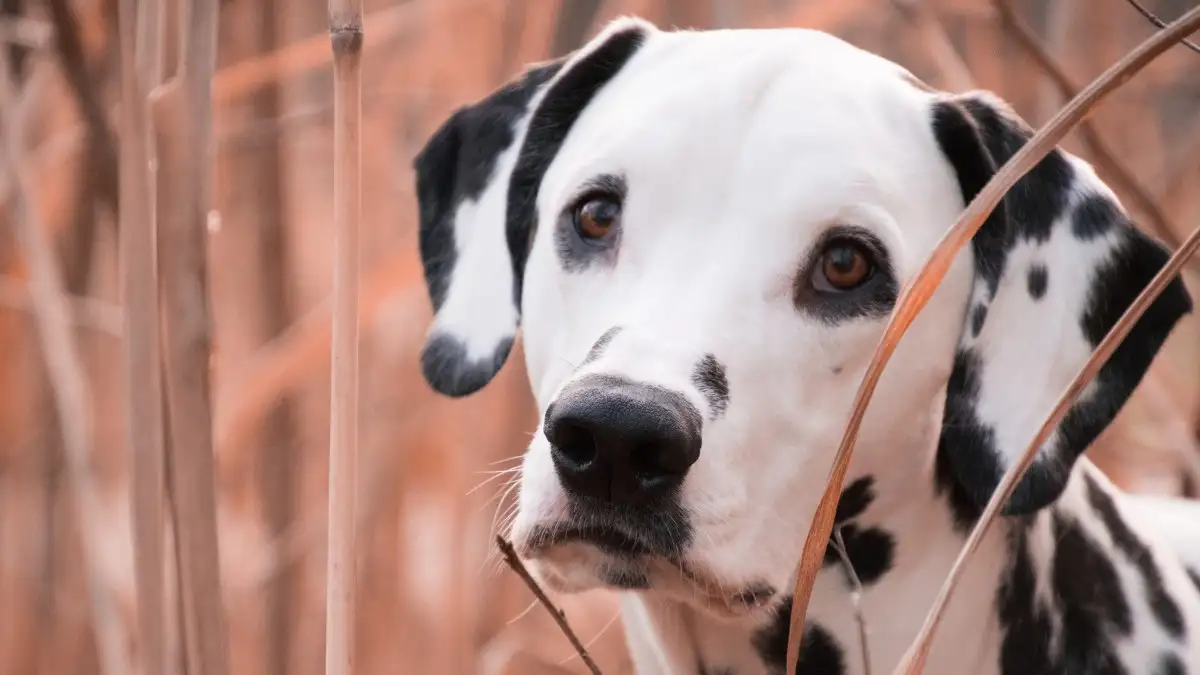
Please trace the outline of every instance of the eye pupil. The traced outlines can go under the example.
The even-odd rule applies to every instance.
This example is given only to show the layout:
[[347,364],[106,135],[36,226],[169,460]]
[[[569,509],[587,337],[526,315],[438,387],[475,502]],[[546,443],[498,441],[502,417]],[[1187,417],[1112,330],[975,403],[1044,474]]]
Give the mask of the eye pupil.
[[621,206],[611,199],[597,198],[586,201],[577,209],[575,218],[577,230],[585,239],[598,239],[607,235],[615,225],[620,216]]
[[858,245],[847,243],[837,243],[827,248],[822,257],[821,272],[823,280],[830,290],[839,291],[851,290],[865,282],[869,277],[872,271],[872,265],[868,256]]

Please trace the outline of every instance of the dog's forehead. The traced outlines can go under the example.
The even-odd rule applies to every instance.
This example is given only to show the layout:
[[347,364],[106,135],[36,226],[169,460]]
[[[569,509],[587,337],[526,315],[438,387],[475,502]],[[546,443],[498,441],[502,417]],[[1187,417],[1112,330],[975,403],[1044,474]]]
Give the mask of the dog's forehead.
[[912,175],[914,163],[938,157],[930,128],[930,96],[903,67],[828,34],[805,29],[774,29],[656,33],[583,110],[541,186],[542,207],[554,208],[581,183],[597,173],[619,173],[633,185],[664,183],[657,188],[695,196],[699,187],[755,191],[806,183],[812,191],[868,183],[884,191],[899,190]]

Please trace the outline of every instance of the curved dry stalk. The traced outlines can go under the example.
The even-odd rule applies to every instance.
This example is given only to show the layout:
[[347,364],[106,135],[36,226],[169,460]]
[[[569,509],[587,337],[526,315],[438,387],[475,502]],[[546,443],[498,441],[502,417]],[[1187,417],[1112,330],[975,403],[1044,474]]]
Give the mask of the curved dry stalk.
[[1039,449],[1065,417],[1070,407],[1096,376],[1142,316],[1176,276],[1200,246],[1200,226],[1198,226],[1121,317],[1100,343],[1082,369],[1062,394],[1050,414],[1044,421],[1016,464],[1008,470],[991,498],[954,564],[930,610],[920,631],[893,675],[920,675],[932,643],[933,633],[939,624],[950,596],[955,589],[969,559],[974,553],[994,520],[1035,458]]
[[993,176],[939,242],[915,276],[905,285],[857,393],[842,441],[835,456],[825,490],[815,512],[805,541],[795,586],[787,651],[787,672],[794,675],[812,586],[820,569],[833,524],[835,511],[864,414],[883,370],[903,335],[932,295],[962,247],[968,243],[1011,187],[1053,149],[1100,101],[1120,87],[1178,40],[1200,27],[1199,6],[1138,46],[1105,72],[1069,103]]
[[[1131,203],[1147,217],[1152,226],[1153,233],[1172,248],[1180,246],[1178,230],[1156,200],[1129,169],[1117,158],[1092,122],[1084,119],[1078,127],[1079,137],[1099,169],[1108,175],[1115,186],[1128,197]],[[1032,29],[1016,12],[1009,0],[992,0],[1002,25],[1008,28],[1010,33],[1047,76],[1064,100],[1070,100],[1078,94],[1079,88],[1062,67],[1045,48]]]

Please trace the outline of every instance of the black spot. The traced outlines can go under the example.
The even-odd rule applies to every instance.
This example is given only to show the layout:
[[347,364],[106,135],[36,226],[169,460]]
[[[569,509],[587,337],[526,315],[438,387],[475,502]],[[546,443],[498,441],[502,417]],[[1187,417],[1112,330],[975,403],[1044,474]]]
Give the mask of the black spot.
[[[800,654],[796,669],[796,675],[842,675],[846,674],[843,649],[829,632],[815,622],[807,620],[800,647]],[[789,596],[783,599],[773,619],[755,633],[752,642],[760,657],[773,675],[782,675],[786,669],[787,644],[790,622],[792,598]]]
[[1200,592],[1200,572],[1190,568],[1189,567],[1186,571],[1189,578],[1192,583],[1195,587],[1198,592]]
[[581,366],[586,365],[595,361],[603,354],[607,347],[616,336],[622,331],[622,327],[618,326],[614,326],[601,335],[596,341],[590,349]]
[[842,490],[835,512],[835,524],[842,524],[851,519],[856,518],[863,514],[875,498],[874,487],[874,477],[869,475],[856,479]]
[[1089,502],[1107,528],[1116,546],[1138,570],[1142,577],[1152,612],[1159,623],[1172,637],[1178,639],[1183,637],[1185,630],[1183,616],[1178,605],[1165,589],[1161,575],[1150,550],[1137,536],[1120,515],[1111,496],[1089,476],[1085,475],[1085,480]]
[[636,25],[612,33],[600,44],[574,63],[571,68],[552,84],[534,113],[510,179],[507,203],[506,234],[514,272],[514,302],[520,307],[525,264],[530,243],[537,228],[536,202],[542,179],[578,117],[601,89],[615,77],[640,48],[647,36],[644,27]]
[[[898,296],[898,286],[888,253],[882,242],[870,231],[859,227],[837,226],[822,233],[810,251],[795,277],[793,289],[793,305],[800,311],[832,325],[848,320],[885,317],[891,310]],[[814,286],[813,277],[820,269],[822,252],[833,242],[850,240],[869,251],[873,259],[873,273],[860,285],[852,289],[838,292],[819,290]]]
[[964,535],[969,532],[982,514],[982,508],[967,492],[962,482],[958,479],[950,462],[949,453],[939,446],[935,459],[934,486],[937,493],[946,499],[951,515],[954,527],[957,532]]
[[[570,204],[560,215],[554,231],[555,247],[562,270],[569,272],[580,272],[589,268],[593,262],[602,261],[610,266],[615,265],[622,231],[619,219],[611,233],[600,240],[584,239],[576,228],[574,208],[580,203],[576,201]],[[627,183],[622,175],[602,174],[587,181],[575,191],[579,200],[603,197],[623,206],[627,193]]]
[[713,354],[708,353],[696,365],[692,377],[692,382],[706,399],[709,405],[711,417],[716,418],[722,416],[728,406],[729,398],[729,386],[724,366],[716,358]]
[[1178,656],[1170,653],[1164,653],[1160,660],[1158,669],[1155,671],[1157,675],[1186,675],[1187,671],[1185,666]]
[[509,355],[513,342],[512,337],[500,341],[490,359],[474,360],[469,359],[466,346],[458,339],[448,334],[435,334],[430,336],[421,352],[422,371],[425,378],[438,392],[450,397],[461,397],[469,395],[484,387],[501,368]]
[[1126,672],[1118,657],[1114,638],[1130,636],[1133,628],[1132,615],[1112,561],[1088,536],[1079,525],[1056,514],[1053,523],[1057,542],[1052,567],[1052,579],[1055,598],[1060,610],[1061,624],[1061,652],[1060,673],[1105,673],[1122,674]]
[[1092,194],[1082,199],[1076,208],[1072,216],[1072,232],[1075,237],[1085,241],[1094,239],[1108,233],[1125,218],[1115,204],[1110,198],[1097,194]]
[[521,78],[501,88],[478,103],[461,108],[437,129],[413,161],[419,212],[419,246],[428,291],[435,310],[441,308],[457,258],[454,216],[460,204],[468,200],[477,200],[492,179],[497,160],[514,142],[514,127],[525,114],[532,96],[561,68],[563,61],[559,60],[530,70]]
[[1000,663],[1002,675],[1058,675],[1050,649],[1051,625],[1048,610],[1038,600],[1036,594],[1036,575],[1028,548],[1027,531],[1019,530],[1010,535],[1010,558],[1009,567],[997,591],[996,599],[997,615],[1002,633]]
[[971,333],[973,337],[978,337],[982,330],[988,313],[988,306],[985,304],[975,305],[972,311],[971,318]]
[[1029,295],[1036,301],[1041,299],[1045,295],[1048,284],[1048,269],[1043,265],[1034,265],[1029,268],[1027,282]]
[[[854,524],[837,525],[840,530],[845,547],[846,557],[862,585],[866,587],[876,582],[891,570],[894,558],[895,542],[891,534],[883,529],[874,527],[862,528]],[[831,538],[825,552],[824,563],[826,567],[842,564],[842,558],[836,550],[836,540]],[[847,569],[845,577],[847,585],[852,587],[852,577]]]

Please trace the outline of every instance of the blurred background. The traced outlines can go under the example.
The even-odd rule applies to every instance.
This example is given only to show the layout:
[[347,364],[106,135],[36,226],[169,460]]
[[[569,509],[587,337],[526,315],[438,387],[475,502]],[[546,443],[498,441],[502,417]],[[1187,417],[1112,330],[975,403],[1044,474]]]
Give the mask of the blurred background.
[[[497,380],[476,397],[454,402],[434,396],[419,376],[417,356],[430,315],[416,252],[416,214],[410,158],[455,107],[483,96],[533,62],[567,53],[616,15],[637,14],[668,28],[800,26],[824,29],[897,61],[937,88],[995,90],[1035,127],[1045,122],[1067,98],[1155,29],[1122,0],[521,0],[366,0],[364,59],[364,180],[358,673],[585,673],[570,647],[525,587],[495,556],[492,532],[514,497],[506,488],[535,420],[518,350]],[[315,675],[323,671],[324,596],[332,234],[332,84],[326,6],[322,0],[224,0],[221,4],[218,72],[214,85],[216,173],[208,242],[214,335],[213,378],[221,573],[233,672],[239,675]],[[85,576],[90,566],[118,603],[123,644],[136,657],[135,595],[121,373],[123,355],[114,206],[116,199],[119,60],[115,0],[0,0],[0,40],[19,100],[35,207],[61,258],[95,418],[91,471],[100,491],[98,556],[85,557],[41,345],[29,311],[26,262],[14,236],[11,175],[0,174],[0,674],[71,675],[100,672]],[[1200,221],[1200,56],[1177,46],[1104,104],[1065,145],[1093,162],[1146,230],[1173,246]],[[1141,388],[1090,454],[1115,481],[1132,491],[1194,496],[1200,481],[1200,345],[1195,317],[1178,329]],[[629,672],[614,598],[596,593],[557,599],[606,674]],[[1170,21],[1194,0],[1145,0],[1148,8]],[[1196,294],[1197,264],[1186,277]]]

